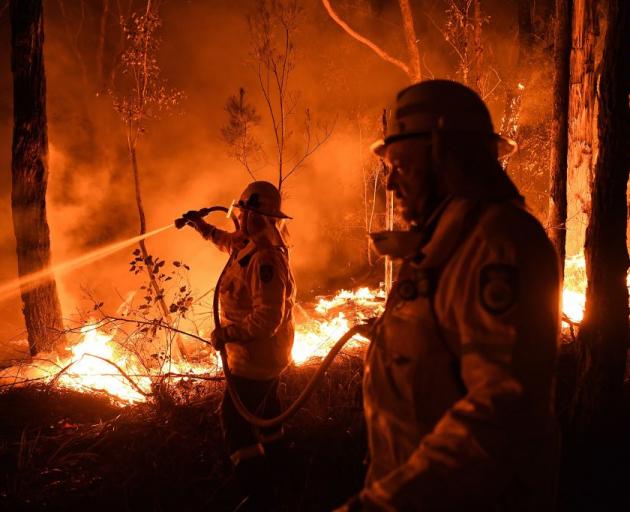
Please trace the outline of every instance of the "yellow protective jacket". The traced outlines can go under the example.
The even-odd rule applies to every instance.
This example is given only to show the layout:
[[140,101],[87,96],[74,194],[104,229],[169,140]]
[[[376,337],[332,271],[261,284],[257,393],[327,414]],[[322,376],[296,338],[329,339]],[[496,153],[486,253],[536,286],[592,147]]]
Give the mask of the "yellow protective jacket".
[[258,244],[210,226],[203,235],[221,249],[230,253],[230,259],[224,275],[219,293],[222,326],[226,328],[228,341],[226,345],[229,366],[235,375],[256,380],[265,380],[277,377],[290,362],[294,336],[293,308],[296,294],[295,282],[289,265],[287,247],[268,244]]
[[554,363],[559,322],[559,268],[555,252],[540,224],[527,212],[520,200],[485,203],[466,199],[453,199],[424,233],[409,232],[399,233],[396,251],[402,266],[383,313],[373,328],[364,377],[364,403],[371,460],[362,498],[379,510],[396,511],[547,511],[553,507],[558,436],[552,412]]

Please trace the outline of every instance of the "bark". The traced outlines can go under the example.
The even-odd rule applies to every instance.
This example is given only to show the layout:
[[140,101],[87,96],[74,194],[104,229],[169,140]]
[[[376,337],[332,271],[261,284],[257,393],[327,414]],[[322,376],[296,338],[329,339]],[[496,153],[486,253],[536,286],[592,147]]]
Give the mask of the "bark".
[[[42,0],[12,0],[10,4],[12,35],[12,62],[14,102],[14,125],[12,151],[12,210],[18,262],[18,272],[21,277],[46,268],[50,266],[50,239],[46,213],[46,195],[48,175],[48,152],[46,102],[46,87],[43,54],[44,33]],[[22,289],[23,308],[31,355],[50,350],[64,343],[62,315],[54,278],[43,281],[36,288]]]
[[599,83],[597,126],[597,141],[599,149],[593,175],[591,214],[586,232],[585,249],[587,278],[586,309],[578,338],[581,356],[580,381],[577,398],[577,414],[581,430],[588,430],[615,421],[614,412],[622,393],[630,331],[628,324],[628,293],[626,282],[629,260],[626,242],[627,214],[626,192],[630,162],[628,147],[630,135],[630,111],[628,103],[628,94],[630,90],[630,62],[625,51],[630,43],[630,4],[625,0],[608,0],[607,27]]
[[558,254],[561,265],[561,270],[563,274],[566,251],[567,188],[568,110],[569,73],[571,34],[571,10],[572,0],[556,0],[556,21],[554,39],[554,77],[553,108],[551,132],[550,178],[550,204],[548,222],[548,234]]
[[569,256],[581,253],[584,245],[584,236],[590,208],[590,184],[592,180],[593,165],[597,157],[598,147],[596,135],[597,104],[596,95],[596,86],[597,80],[595,71],[600,59],[600,53],[597,47],[597,37],[599,33],[599,22],[596,9],[597,3],[590,0],[573,0],[572,40],[569,99],[568,185],[567,234],[566,251]]
[[409,0],[399,0],[399,5],[403,22],[403,26],[409,57],[409,76],[412,82],[418,82],[422,80],[420,64],[420,56],[417,44],[417,38],[414,25],[414,19]]

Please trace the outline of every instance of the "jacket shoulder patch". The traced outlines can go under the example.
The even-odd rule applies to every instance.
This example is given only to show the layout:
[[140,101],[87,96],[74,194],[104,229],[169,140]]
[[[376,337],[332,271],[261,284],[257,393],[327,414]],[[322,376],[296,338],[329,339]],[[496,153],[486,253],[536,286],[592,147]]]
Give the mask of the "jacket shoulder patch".
[[268,283],[272,280],[274,275],[274,271],[273,266],[268,264],[263,264],[265,265],[261,265],[259,273],[261,281],[264,283]]
[[518,294],[518,273],[514,266],[506,264],[488,264],[482,267],[480,275],[479,299],[482,306],[488,313],[497,316],[506,312],[515,304]]

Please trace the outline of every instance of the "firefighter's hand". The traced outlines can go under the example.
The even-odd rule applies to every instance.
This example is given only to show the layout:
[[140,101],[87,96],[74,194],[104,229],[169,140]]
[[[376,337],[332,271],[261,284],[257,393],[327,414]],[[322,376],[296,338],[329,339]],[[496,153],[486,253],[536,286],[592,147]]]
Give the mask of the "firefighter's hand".
[[377,317],[373,317],[365,320],[358,326],[358,334],[366,338],[371,339],[371,335],[375,322],[376,324]]
[[214,349],[218,352],[222,350],[225,346],[228,341],[227,331],[226,328],[221,327],[217,327],[211,334],[211,342]]
[[207,224],[203,221],[202,216],[200,212],[195,210],[190,210],[174,221],[175,226],[177,229],[181,229],[188,224],[198,230]]

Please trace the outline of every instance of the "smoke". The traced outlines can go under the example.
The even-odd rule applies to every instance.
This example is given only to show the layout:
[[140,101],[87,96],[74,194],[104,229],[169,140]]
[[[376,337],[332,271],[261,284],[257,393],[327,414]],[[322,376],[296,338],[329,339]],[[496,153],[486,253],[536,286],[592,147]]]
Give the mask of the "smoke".
[[[289,121],[293,122],[293,149],[300,151],[304,110],[308,107],[315,122],[335,123],[332,136],[283,187],[284,210],[295,218],[290,222],[292,263],[302,297],[366,274],[362,167],[374,165],[367,147],[380,135],[380,113],[409,78],[348,36],[329,19],[319,0],[306,0],[295,39],[296,63],[289,85],[296,93],[296,108]],[[158,63],[169,84],[186,95],[174,114],[149,123],[138,144],[138,161],[149,230],[166,224],[185,211],[216,204],[229,205],[250,180],[243,168],[227,156],[227,149],[220,139],[220,129],[226,122],[225,102],[243,86],[263,119],[256,133],[265,147],[269,163],[255,175],[276,183],[270,120],[250,55],[247,18],[257,4],[253,0],[162,1],[162,43]],[[98,2],[49,2],[45,3],[45,45],[50,153],[48,208],[54,262],[60,262],[102,245],[136,235],[139,227],[124,127],[114,110],[106,88],[119,55],[121,40],[116,3],[126,12],[128,1],[112,2],[106,28],[102,70],[97,70],[102,3]],[[6,12],[0,20],[0,119],[0,167],[8,172],[0,173],[0,240],[0,281],[15,278],[16,268],[10,210],[11,89],[9,24]],[[114,308],[140,281],[128,272],[129,253],[119,253],[58,279],[66,316],[83,306],[86,287]],[[150,252],[167,260],[183,260],[191,266],[192,285],[200,291],[211,289],[226,258],[189,228],[172,230],[147,241]],[[390,53],[404,59],[406,54],[396,2],[358,0],[339,4],[340,12],[356,29],[373,38]],[[425,78],[454,76],[454,54],[433,24],[444,25],[444,4],[437,1],[417,12],[416,25]],[[488,45],[496,50],[495,61],[512,48],[515,9],[497,1],[484,3],[495,18],[487,25]],[[0,330],[0,340],[13,335],[22,325],[19,300],[0,304],[0,313],[6,321]],[[498,93],[490,104],[496,126],[500,123],[501,99]],[[217,214],[209,220],[228,230],[231,224]]]

